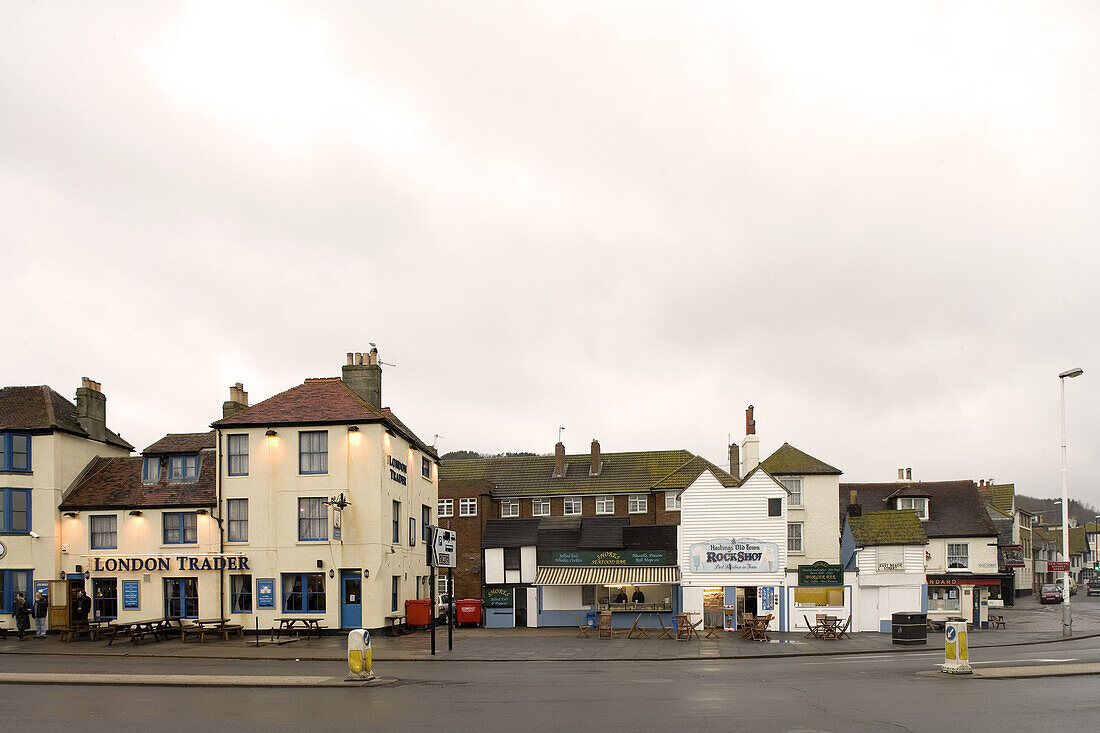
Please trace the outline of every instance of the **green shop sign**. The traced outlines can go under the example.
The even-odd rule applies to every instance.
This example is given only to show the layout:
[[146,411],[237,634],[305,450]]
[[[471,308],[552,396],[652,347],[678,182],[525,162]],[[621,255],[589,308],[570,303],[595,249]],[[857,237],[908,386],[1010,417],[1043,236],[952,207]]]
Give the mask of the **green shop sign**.
[[669,564],[666,551],[608,550],[610,551],[560,551],[552,552],[550,556],[550,564],[561,566],[664,566]]
[[513,608],[513,588],[487,588],[485,592],[484,606],[487,608]]
[[798,565],[798,586],[843,586],[844,578],[843,566],[829,564],[824,561],[819,561],[809,565]]

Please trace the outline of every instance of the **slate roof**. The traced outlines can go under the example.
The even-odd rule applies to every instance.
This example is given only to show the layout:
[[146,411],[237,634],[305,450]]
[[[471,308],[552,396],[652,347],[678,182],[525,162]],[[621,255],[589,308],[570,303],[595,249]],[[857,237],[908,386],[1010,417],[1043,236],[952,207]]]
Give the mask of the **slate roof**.
[[583,517],[578,543],[578,549],[597,549],[601,548],[616,549],[623,547],[623,529],[630,521],[629,517]]
[[677,550],[677,525],[628,525],[623,528],[623,548],[628,549],[662,549],[674,553],[673,559]]
[[484,479],[493,483],[493,497],[500,498],[610,494],[682,488],[688,485],[705,469],[710,468],[724,485],[736,486],[737,482],[725,471],[685,450],[606,453],[601,455],[601,470],[598,476],[589,476],[590,454],[572,454],[565,457],[566,471],[563,477],[554,477],[555,456],[551,455],[541,456],[525,456],[441,461],[440,466],[440,482]]
[[501,519],[491,518],[486,520],[482,538],[482,547],[511,547],[532,546],[537,544],[539,519]]
[[424,453],[438,460],[435,450],[421,440],[387,408],[377,409],[362,399],[338,377],[325,378],[307,378],[302,384],[284,391],[228,417],[215,421],[211,426],[217,428],[252,427],[285,425],[304,426],[338,424],[383,423]]
[[216,462],[214,449],[201,451],[198,480],[189,482],[167,481],[167,458],[162,458],[160,480],[152,484],[142,483],[143,457],[94,458],[68,489],[59,507],[61,511],[143,508],[202,507],[216,506]]
[[143,454],[191,454],[196,453],[203,449],[214,449],[216,445],[215,431],[211,430],[205,433],[168,434],[144,449]]
[[927,544],[928,539],[921,521],[914,512],[905,510],[868,511],[859,516],[849,516],[847,520],[851,529],[856,544],[860,546]]
[[768,473],[774,476],[793,475],[841,475],[842,471],[819,460],[792,446],[788,442],[784,444],[760,464]]
[[[24,431],[32,433],[45,433],[55,430],[90,439],[88,434],[77,420],[77,406],[46,385],[33,386],[11,386],[0,389],[0,431]],[[130,450],[134,447],[108,428],[103,442]]]
[[[921,523],[928,538],[949,537],[972,537],[997,536],[997,532],[979,497],[975,482],[968,480],[957,481],[865,483],[840,483],[839,488],[840,510],[842,523],[847,512],[851,490],[857,490],[857,499],[865,514],[872,511],[891,508],[887,503],[888,497],[904,492],[921,490],[929,496],[929,519]],[[909,497],[916,494],[904,493]]]

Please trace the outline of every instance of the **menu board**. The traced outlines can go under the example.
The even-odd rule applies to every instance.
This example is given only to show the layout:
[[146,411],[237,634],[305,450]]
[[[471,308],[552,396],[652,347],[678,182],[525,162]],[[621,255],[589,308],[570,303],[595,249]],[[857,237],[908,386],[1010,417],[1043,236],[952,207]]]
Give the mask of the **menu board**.
[[140,582],[137,580],[122,580],[122,586],[123,610],[140,610]]

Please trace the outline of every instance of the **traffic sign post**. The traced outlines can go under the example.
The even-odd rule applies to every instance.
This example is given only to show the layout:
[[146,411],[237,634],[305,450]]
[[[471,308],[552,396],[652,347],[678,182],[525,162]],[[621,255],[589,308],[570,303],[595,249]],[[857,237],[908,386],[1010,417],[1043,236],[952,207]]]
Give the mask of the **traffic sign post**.
[[430,578],[432,601],[431,646],[431,654],[435,656],[436,644],[435,636],[436,616],[436,604],[434,597],[436,593],[435,576],[435,568],[448,568],[448,649],[453,649],[453,626],[454,622],[453,583],[453,569],[456,565],[456,533],[452,530],[430,525],[429,530],[430,543],[427,548],[427,562],[430,568]]

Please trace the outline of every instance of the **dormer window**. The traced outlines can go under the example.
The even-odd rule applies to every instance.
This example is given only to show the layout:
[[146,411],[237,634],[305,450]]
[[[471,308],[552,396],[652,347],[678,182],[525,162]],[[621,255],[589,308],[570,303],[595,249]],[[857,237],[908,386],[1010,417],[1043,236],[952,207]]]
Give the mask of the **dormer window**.
[[159,481],[160,475],[160,456],[145,456],[143,462],[142,481],[145,483],[155,483]]
[[924,521],[928,519],[928,499],[921,497],[898,497],[897,500],[897,510],[912,510],[917,514],[918,518]]
[[196,479],[198,474],[198,456],[194,455],[169,456],[169,481],[183,481]]

